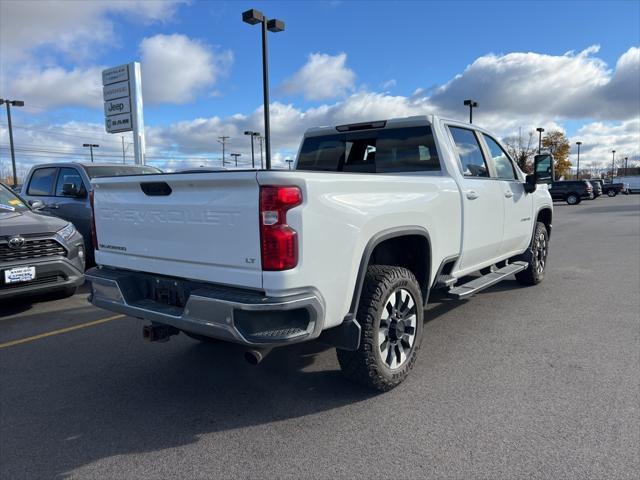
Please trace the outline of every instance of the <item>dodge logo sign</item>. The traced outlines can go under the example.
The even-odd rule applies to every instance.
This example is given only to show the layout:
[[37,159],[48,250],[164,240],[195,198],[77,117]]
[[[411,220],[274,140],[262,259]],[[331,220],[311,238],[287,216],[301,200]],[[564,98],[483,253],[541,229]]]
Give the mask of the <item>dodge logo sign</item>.
[[16,236],[9,239],[8,242],[9,247],[13,249],[19,249],[23,247],[25,243],[25,239],[20,236]]

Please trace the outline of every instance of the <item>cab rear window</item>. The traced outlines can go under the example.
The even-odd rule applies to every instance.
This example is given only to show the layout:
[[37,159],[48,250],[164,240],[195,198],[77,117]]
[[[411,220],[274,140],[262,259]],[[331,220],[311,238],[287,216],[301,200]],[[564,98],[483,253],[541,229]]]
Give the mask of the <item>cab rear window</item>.
[[372,173],[386,173],[416,171],[440,171],[440,164],[432,132],[429,126],[420,127],[393,128],[340,133],[306,138],[303,143],[297,165],[297,170],[310,171],[359,172]]

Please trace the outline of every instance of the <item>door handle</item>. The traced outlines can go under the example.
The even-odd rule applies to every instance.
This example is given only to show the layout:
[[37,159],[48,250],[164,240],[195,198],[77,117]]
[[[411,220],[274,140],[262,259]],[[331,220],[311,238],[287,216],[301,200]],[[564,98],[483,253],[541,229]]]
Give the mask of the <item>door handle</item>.
[[466,192],[466,197],[470,200],[474,200],[478,198],[479,196],[479,195],[476,191],[472,190],[470,190]]
[[507,198],[512,198],[514,194],[512,193],[514,192],[508,191],[506,192],[505,192],[504,196]]

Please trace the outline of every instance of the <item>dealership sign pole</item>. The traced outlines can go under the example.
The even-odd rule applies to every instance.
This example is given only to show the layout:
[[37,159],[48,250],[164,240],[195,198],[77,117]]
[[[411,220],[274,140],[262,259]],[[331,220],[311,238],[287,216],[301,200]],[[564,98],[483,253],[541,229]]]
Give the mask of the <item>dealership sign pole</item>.
[[107,69],[102,72],[103,93],[105,120],[105,126],[107,133],[119,133],[129,131],[133,132],[135,164],[145,164],[145,143],[143,113],[143,105],[141,89],[141,78],[140,65],[137,61],[127,64]]

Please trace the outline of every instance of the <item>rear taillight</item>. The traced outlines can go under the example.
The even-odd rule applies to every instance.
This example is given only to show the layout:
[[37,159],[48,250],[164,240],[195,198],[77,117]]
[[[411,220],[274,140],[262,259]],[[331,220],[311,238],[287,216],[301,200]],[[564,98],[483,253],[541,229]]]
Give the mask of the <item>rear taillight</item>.
[[293,186],[260,186],[260,217],[261,251],[262,269],[268,271],[280,271],[294,268],[298,262],[298,247],[297,232],[287,224],[286,212],[302,203],[302,194],[300,188]]
[[92,189],[89,193],[89,198],[91,210],[91,232],[92,242],[94,250],[98,250],[97,236],[95,219],[94,198],[94,192]]

